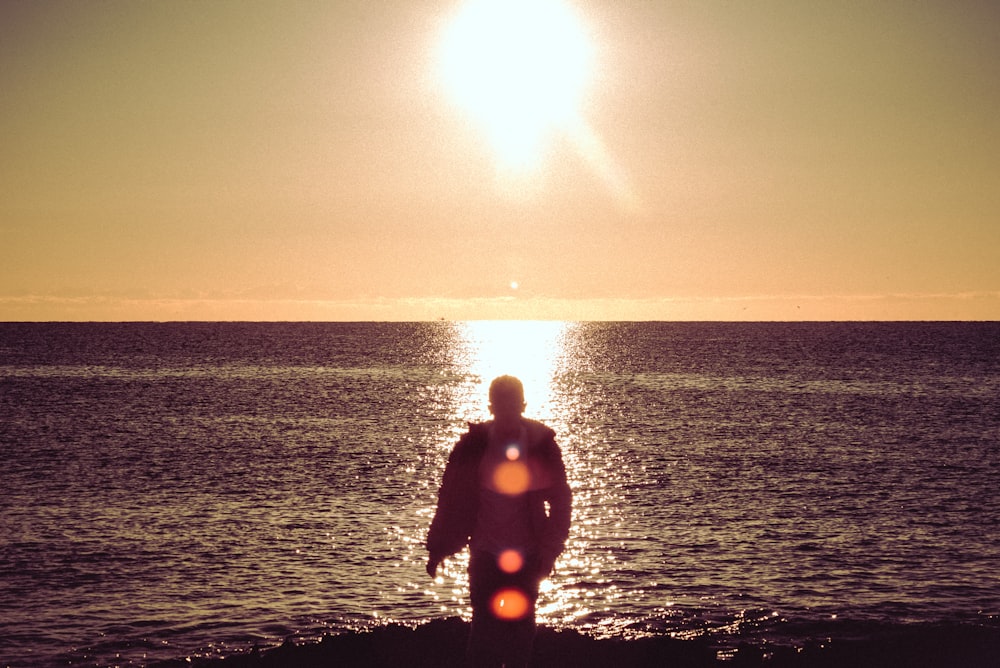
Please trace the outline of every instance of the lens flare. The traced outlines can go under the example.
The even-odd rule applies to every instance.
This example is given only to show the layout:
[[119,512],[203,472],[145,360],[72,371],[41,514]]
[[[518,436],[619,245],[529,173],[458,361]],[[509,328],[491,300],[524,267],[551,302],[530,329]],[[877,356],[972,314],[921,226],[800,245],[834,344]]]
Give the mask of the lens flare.
[[524,560],[521,554],[517,551],[512,549],[508,549],[501,553],[498,558],[498,565],[501,570],[507,573],[515,573],[521,570]]
[[508,446],[505,452],[506,458],[510,461],[514,461],[520,459],[520,449],[518,445],[514,444]]
[[529,613],[530,605],[527,596],[519,590],[514,588],[505,588],[497,592],[493,597],[491,603],[491,610],[496,618],[507,621],[515,621],[523,618]]
[[530,474],[526,465],[519,461],[509,461],[498,464],[493,475],[493,483],[496,490],[503,494],[510,495],[518,495],[527,491],[530,485]]

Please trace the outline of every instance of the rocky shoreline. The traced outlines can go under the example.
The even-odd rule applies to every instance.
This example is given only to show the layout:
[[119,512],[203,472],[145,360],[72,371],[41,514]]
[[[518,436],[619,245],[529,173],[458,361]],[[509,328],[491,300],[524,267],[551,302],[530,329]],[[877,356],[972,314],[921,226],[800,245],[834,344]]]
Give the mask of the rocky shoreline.
[[[867,639],[817,641],[795,646],[741,644],[723,649],[704,639],[680,640],[664,636],[633,639],[596,639],[574,631],[540,627],[536,638],[532,665],[538,667],[595,668],[638,668],[666,666],[688,668],[715,666],[767,666],[777,668],[891,667],[936,668],[940,666],[993,667],[1000,658],[1000,629],[965,626],[912,629]],[[283,668],[288,667],[305,668],[339,666],[362,668],[385,668],[403,666],[414,668],[462,668],[468,625],[459,618],[435,620],[414,628],[393,624],[370,631],[330,635],[315,643],[286,643],[282,646],[219,659],[187,659],[158,663],[155,668]]]

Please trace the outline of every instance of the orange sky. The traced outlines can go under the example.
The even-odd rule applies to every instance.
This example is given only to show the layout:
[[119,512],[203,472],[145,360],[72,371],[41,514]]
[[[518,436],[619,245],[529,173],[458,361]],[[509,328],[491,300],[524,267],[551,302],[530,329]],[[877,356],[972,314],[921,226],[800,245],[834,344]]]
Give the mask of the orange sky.
[[569,2],[592,47],[593,75],[579,103],[577,126],[554,127],[527,172],[502,164],[481,118],[458,104],[443,83],[439,56],[444,35],[463,3],[401,0],[397,2],[31,2],[3,1],[0,11],[0,320],[397,320],[489,318],[688,320],[1000,319],[1000,6],[992,2]]

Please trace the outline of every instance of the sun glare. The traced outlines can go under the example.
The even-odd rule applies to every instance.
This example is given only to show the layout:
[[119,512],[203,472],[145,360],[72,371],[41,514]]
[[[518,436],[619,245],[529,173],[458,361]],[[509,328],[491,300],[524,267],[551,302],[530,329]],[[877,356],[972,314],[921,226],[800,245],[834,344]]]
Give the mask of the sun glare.
[[592,47],[582,23],[569,6],[557,0],[469,0],[453,19],[444,36],[440,56],[443,79],[452,97],[486,127],[499,161],[508,166],[529,166],[537,161],[553,131],[567,126],[578,116],[581,99],[592,73]]

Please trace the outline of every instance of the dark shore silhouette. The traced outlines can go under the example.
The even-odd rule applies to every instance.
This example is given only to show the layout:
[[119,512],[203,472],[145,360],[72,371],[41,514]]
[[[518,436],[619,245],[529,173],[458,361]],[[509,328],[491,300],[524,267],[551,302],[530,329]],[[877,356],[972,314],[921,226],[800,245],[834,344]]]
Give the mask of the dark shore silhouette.
[[[815,640],[799,647],[743,644],[722,651],[708,639],[680,640],[664,636],[633,639],[596,639],[571,630],[560,631],[540,626],[534,645],[532,665],[538,668],[650,668],[659,667],[696,668],[712,666],[760,666],[783,668],[877,667],[882,668],[937,668],[945,666],[982,667],[993,666],[1000,655],[1000,629],[964,626],[927,628],[917,625],[909,629],[897,628],[878,637],[855,640]],[[393,624],[368,632],[331,635],[316,643],[286,643],[280,647],[219,659],[176,660],[155,664],[154,668],[178,668],[182,666],[209,668],[304,668],[339,666],[358,668],[394,668],[401,666],[424,668],[463,668],[468,624],[457,617],[429,622],[415,628]]]

